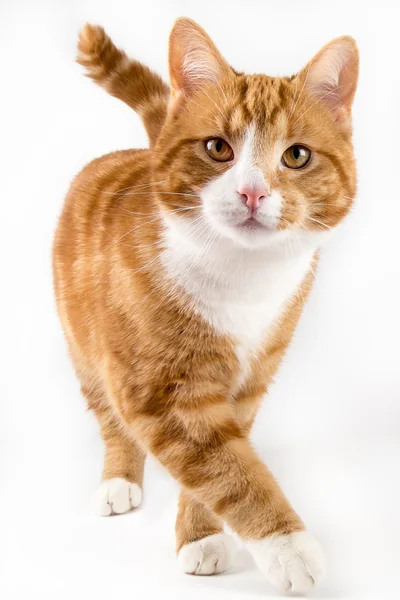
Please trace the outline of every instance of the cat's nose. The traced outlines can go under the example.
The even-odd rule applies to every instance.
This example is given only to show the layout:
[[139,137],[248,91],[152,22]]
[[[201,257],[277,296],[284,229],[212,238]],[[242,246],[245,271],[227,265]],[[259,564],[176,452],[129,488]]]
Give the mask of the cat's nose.
[[259,186],[253,187],[244,185],[240,187],[238,191],[241,196],[242,200],[252,213],[257,211],[263,199],[264,199],[270,195],[270,192],[266,186]]

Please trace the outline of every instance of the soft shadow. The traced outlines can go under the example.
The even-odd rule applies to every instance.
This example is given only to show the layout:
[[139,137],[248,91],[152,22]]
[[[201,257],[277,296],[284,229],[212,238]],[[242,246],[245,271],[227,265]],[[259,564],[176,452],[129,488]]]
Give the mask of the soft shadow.
[[[246,598],[253,596],[267,598],[280,598],[284,599],[293,598],[304,598],[305,596],[300,594],[284,593],[277,591],[265,578],[256,566],[252,557],[245,549],[239,549],[235,565],[234,567],[225,573],[215,576],[200,578],[202,586],[207,587],[224,590],[229,593],[230,591],[241,594]],[[306,597],[315,600],[349,600],[353,595],[327,583],[319,585],[318,588],[308,593]]]

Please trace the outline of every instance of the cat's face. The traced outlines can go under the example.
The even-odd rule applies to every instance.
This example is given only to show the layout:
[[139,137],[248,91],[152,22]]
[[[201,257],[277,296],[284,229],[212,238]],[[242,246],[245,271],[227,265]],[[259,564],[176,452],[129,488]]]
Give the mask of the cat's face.
[[[240,246],[256,248],[297,236],[313,236],[329,230],[340,222],[350,208],[355,192],[355,168],[351,142],[350,109],[357,79],[358,57],[355,45],[351,38],[342,38],[328,45],[298,76],[291,78],[274,78],[263,75],[247,76],[235,73],[225,62],[204,32],[196,26],[187,39],[187,27],[172,33],[170,55],[171,75],[174,92],[168,119],[158,142],[154,178],[159,183],[156,187],[167,218],[185,234],[197,237],[199,242],[218,236],[229,239]],[[195,34],[199,35],[197,47]]]

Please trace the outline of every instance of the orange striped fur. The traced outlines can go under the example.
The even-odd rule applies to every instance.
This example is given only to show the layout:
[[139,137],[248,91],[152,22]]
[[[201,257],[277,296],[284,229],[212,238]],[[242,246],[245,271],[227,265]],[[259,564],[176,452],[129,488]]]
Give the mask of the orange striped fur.
[[[351,136],[350,109],[357,79],[358,57],[352,38],[339,38],[322,50],[298,76],[278,78],[237,73],[223,59],[205,32],[190,19],[179,19],[172,30],[169,55],[172,93],[157,75],[116,48],[101,27],[86,26],[80,36],[78,61],[85,66],[90,77],[141,114],[150,139],[151,149],[114,152],[91,162],[78,174],[66,198],[54,241],[54,276],[58,310],[82,390],[99,421],[106,448],[104,479],[122,478],[141,487],[145,452],[151,453],[182,486],[176,529],[178,551],[201,542],[206,557],[208,540],[215,540],[220,562],[225,546],[219,547],[224,523],[248,543],[259,565],[269,576],[270,540],[303,540],[304,526],[270,472],[252,448],[248,436],[259,405],[281,362],[309,293],[318,256],[319,241],[309,247],[307,266],[256,347],[245,347],[235,334],[217,325],[212,304],[195,295],[197,282],[204,276],[204,297],[220,285],[228,299],[238,297],[237,321],[251,317],[248,311],[263,310],[262,296],[255,305],[242,303],[240,293],[251,289],[253,266],[264,278],[262,256],[278,255],[286,265],[309,239],[319,240],[348,213],[356,188]],[[221,181],[228,181],[251,142],[251,177],[260,177],[271,198],[280,198],[280,212],[255,231],[217,229],[223,216],[216,198],[206,195]],[[292,566],[273,583],[302,592],[317,580],[323,568],[301,548],[297,552],[312,575],[290,575]],[[311,163],[301,170],[285,169],[280,158],[287,147],[297,143],[311,149]],[[233,150],[234,158],[226,162],[213,161],[206,153],[204,140],[223,138]],[[202,246],[189,269],[176,258],[188,239],[196,240],[196,226]],[[202,261],[218,260],[230,243],[236,259],[231,265],[228,251],[225,270],[213,271],[214,283],[207,288],[210,269],[202,269]],[[288,242],[287,255],[280,249],[280,238]],[[292,245],[292,232],[302,236]],[[206,572],[201,563],[192,572]],[[335,59],[338,73],[329,72]],[[237,291],[235,281],[242,277],[243,282]]]

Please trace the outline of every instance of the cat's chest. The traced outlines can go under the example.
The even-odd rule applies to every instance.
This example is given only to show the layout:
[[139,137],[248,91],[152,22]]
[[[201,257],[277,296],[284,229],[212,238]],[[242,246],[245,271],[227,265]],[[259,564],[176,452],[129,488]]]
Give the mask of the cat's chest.
[[[298,290],[301,283],[311,268],[314,252],[310,251],[291,259],[284,254],[256,262],[251,255],[248,263],[235,261],[214,267],[209,265],[205,267],[200,263],[193,265],[193,261],[187,261],[184,254],[175,257],[169,253],[166,265],[169,272],[188,294],[192,307],[214,330],[217,335],[228,336],[232,341],[240,366],[237,379],[239,388],[248,376],[251,360],[268,340],[269,334]],[[186,262],[191,265],[186,269]]]
[[186,282],[185,286],[194,302],[197,309],[218,333],[231,336],[236,339],[238,344],[251,351],[255,351],[264,340],[266,334],[298,289],[304,278],[310,269],[314,253],[310,252],[295,260],[277,261],[248,273],[235,272],[234,266],[229,274],[221,274],[221,282],[215,277],[200,276],[195,283]]
[[268,342],[275,326],[279,326],[279,320],[294,297],[298,292],[300,286],[310,269],[312,260],[312,253],[307,257],[298,261],[283,265],[278,268],[254,281],[247,282],[247,289],[237,289],[235,294],[223,293],[217,294],[214,286],[212,293],[208,293],[203,284],[203,292],[195,295],[196,307],[206,321],[211,324],[216,332],[222,335],[227,335],[233,340],[234,350],[239,362],[239,372],[237,378],[237,391],[243,385],[249,376],[252,359],[256,356]]
[[218,333],[231,336],[244,351],[253,352],[257,351],[264,340],[268,331],[279,316],[283,309],[286,302],[297,288],[302,276],[286,281],[275,281],[269,285],[265,282],[255,285],[253,291],[248,290],[243,295],[239,294],[234,297],[230,297],[229,292],[216,299],[206,301],[200,296],[195,299],[197,308],[207,322],[211,324]]

